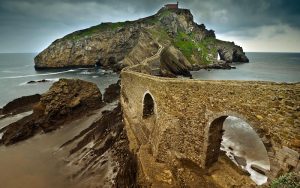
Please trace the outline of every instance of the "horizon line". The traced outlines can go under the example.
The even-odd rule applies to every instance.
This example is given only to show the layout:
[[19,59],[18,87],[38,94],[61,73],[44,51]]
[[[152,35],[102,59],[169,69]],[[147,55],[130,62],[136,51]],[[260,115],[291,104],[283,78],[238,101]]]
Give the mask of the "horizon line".
[[[246,53],[300,53],[300,51],[243,51]],[[32,53],[30,54],[37,53],[43,52],[41,51],[39,52],[0,52],[0,54],[27,54]]]

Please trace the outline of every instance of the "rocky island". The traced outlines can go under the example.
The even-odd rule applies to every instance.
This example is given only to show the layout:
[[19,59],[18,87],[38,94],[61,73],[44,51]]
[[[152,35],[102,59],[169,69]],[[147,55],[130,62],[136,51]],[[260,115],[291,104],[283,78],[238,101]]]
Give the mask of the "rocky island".
[[[101,24],[84,30],[77,31],[55,41],[34,58],[36,69],[49,69],[79,67],[99,67],[120,73],[120,81],[109,86],[102,95],[96,84],[78,79],[61,79],[53,84],[46,93],[23,97],[10,102],[0,110],[0,120],[8,119],[24,112],[30,112],[19,119],[0,128],[0,144],[8,148],[14,144],[21,148],[25,145],[16,144],[26,140],[34,140],[25,144],[35,147],[39,146],[36,141],[52,140],[45,153],[59,162],[69,187],[205,187],[209,188],[228,187],[268,187],[273,180],[286,173],[291,173],[292,181],[299,182],[300,157],[299,126],[299,101],[300,83],[280,83],[253,81],[207,81],[184,79],[176,79],[178,75],[190,77],[190,71],[205,68],[230,68],[231,62],[249,62],[242,48],[231,42],[217,40],[213,30],[207,30],[204,24],[199,25],[193,21],[193,16],[188,9],[179,9],[177,4],[170,4],[161,9],[154,15],[134,21]],[[264,150],[269,166],[265,167],[254,164],[248,164],[246,159],[235,154],[233,146],[229,146],[228,150],[233,159],[227,158],[222,142],[224,130],[224,120],[230,116],[235,116],[246,120],[257,134]],[[257,184],[250,179],[251,174],[246,169],[247,165],[257,173],[263,175],[265,184]]]
[[[119,72],[122,68],[138,64],[146,58],[157,52],[160,44],[164,47],[172,45],[176,49],[184,56],[191,66],[186,67],[190,70],[194,70],[219,64],[217,67],[228,67],[227,63],[236,62],[249,62],[242,48],[232,42],[228,42],[216,39],[214,30],[207,30],[204,24],[198,24],[194,22],[192,13],[187,9],[171,9],[164,7],[155,14],[151,16],[134,21],[130,21],[113,23],[105,23],[86,29],[74,32],[54,41],[51,45],[35,57],[35,69],[61,68],[80,67],[92,67],[99,66],[106,69],[111,69]],[[220,60],[217,59],[219,54]]]

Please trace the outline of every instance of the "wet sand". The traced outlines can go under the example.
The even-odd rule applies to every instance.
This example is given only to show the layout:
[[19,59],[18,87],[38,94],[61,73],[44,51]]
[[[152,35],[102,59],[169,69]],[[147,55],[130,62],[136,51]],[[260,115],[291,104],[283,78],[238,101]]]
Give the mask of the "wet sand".
[[68,154],[68,150],[57,152],[62,144],[71,139],[82,131],[90,126],[94,122],[100,118],[103,110],[110,110],[117,104],[112,103],[100,109],[95,111],[89,116],[86,116],[71,122],[59,129],[50,133],[37,135],[32,138],[8,147],[2,146],[0,148],[0,187],[13,188],[54,188],[72,187],[74,186],[69,180],[67,169],[64,162],[64,157]]
[[29,115],[33,113],[33,111],[27,111],[29,112],[25,112],[18,114],[5,118],[2,116],[3,118],[0,117],[0,129],[1,129],[8,125],[21,119],[24,117]]

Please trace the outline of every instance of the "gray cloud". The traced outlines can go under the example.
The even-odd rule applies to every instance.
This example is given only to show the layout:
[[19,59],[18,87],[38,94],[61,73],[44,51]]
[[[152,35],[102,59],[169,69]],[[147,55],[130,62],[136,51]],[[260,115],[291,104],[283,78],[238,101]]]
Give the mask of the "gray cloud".
[[[24,52],[39,51],[46,47],[55,39],[61,37],[70,32],[104,22],[109,21],[117,21],[132,20],[153,14],[164,4],[171,1],[159,0],[124,0],[122,1],[116,0],[20,0],[1,0],[0,5],[0,52],[11,52],[15,51]],[[255,38],[265,27],[272,27],[270,36],[274,37],[287,33],[291,30],[296,31],[300,31],[300,2],[293,0],[238,0],[218,0],[214,1],[200,0],[183,0],[179,2],[181,7],[191,9],[195,19],[199,23],[204,23],[209,28],[215,30],[217,35],[226,36],[226,35],[235,36],[241,38]]]

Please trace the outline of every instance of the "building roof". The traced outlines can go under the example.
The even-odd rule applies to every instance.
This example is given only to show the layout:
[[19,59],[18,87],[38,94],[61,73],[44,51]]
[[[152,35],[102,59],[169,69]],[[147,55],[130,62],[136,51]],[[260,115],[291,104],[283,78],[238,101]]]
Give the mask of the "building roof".
[[178,7],[178,3],[174,4],[166,4],[165,7],[168,8],[177,9]]

